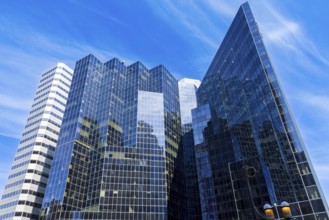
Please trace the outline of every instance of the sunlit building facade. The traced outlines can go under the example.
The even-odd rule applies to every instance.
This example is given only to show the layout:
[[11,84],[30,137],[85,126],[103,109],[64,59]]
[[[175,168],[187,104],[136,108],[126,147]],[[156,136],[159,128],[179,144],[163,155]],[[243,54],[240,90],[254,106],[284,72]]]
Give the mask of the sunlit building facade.
[[[55,219],[178,220],[182,219],[195,220],[257,220],[264,219],[263,207],[266,203],[275,206],[284,201],[289,202],[294,220],[329,220],[327,204],[277,79],[257,25],[248,3],[244,3],[239,9],[202,82],[185,78],[178,81],[162,64],[149,70],[140,61],[129,65],[115,58],[103,63],[91,54],[77,61],[74,72],[62,63],[43,74],[22,138],[15,157],[8,181],[0,202],[0,219],[31,219],[50,220]],[[284,217],[281,212],[274,211],[276,220]]]
[[74,71],[63,63],[58,63],[56,66],[43,74],[39,83],[29,116],[18,147],[0,203],[0,219],[38,219],[44,194],[55,149],[69,91],[73,72]]
[[[288,107],[266,50],[258,26],[247,2],[241,6],[211,64],[197,92],[198,107],[193,110],[193,126],[202,215],[202,219],[264,219],[263,208],[264,204],[278,205],[283,201],[290,203],[293,216],[295,220],[328,220],[328,207],[316,177],[303,143]],[[278,215],[275,210],[276,220]],[[280,218],[284,218],[280,212]]]
[[182,219],[184,215],[180,211],[183,205],[181,185],[177,175],[182,173],[180,166],[176,166],[179,151],[181,130],[178,89],[178,82],[165,67],[161,65],[149,70],[140,61],[128,66],[115,58],[105,63],[101,62],[91,54],[77,62],[59,139],[43,203],[40,219],[138,219],[142,220],[151,219]]

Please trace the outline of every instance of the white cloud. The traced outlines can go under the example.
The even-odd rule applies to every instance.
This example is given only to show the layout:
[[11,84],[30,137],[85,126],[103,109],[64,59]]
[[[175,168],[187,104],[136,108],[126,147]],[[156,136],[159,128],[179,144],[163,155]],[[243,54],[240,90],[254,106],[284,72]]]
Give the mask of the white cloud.
[[265,34],[269,41],[274,43],[286,49],[289,49],[300,55],[300,51],[299,51],[298,47],[295,46],[293,42],[297,34],[298,36],[300,32],[300,28],[298,24],[294,22],[290,21],[285,21],[281,23],[279,27],[275,28],[270,31],[266,31]]
[[[105,61],[119,54],[121,58],[130,64],[137,58],[120,51],[107,51],[103,48],[97,48],[85,42],[72,41],[68,42],[61,39],[43,35],[37,32],[26,31],[26,27],[12,26],[11,22],[1,17],[0,22],[0,32],[2,36],[7,36],[17,46],[0,45],[0,72],[2,80],[6,85],[0,83],[0,122],[0,134],[13,137],[20,137],[22,129],[26,120],[28,111],[37,80],[44,69],[49,67],[57,62],[62,61],[73,66],[74,62],[87,54],[92,53],[101,60]],[[169,25],[185,40],[190,42],[192,47],[205,47],[206,54],[218,48],[220,42],[219,38],[225,33],[237,10],[241,1],[210,0],[204,1],[171,1],[167,0],[159,1],[149,0],[149,4],[159,17]],[[265,42],[275,47],[274,51],[277,55],[278,64],[290,66],[283,69],[294,68],[298,65],[299,69],[304,69],[303,74],[313,74],[324,71],[309,58],[311,57],[329,67],[329,59],[324,54],[322,48],[309,38],[303,24],[292,17],[292,15],[276,8],[275,2],[254,0],[251,7],[260,26]],[[321,181],[328,181],[328,162],[322,158],[328,158],[326,143],[319,143],[319,135],[324,136],[326,132],[329,121],[326,116],[329,111],[329,97],[308,92],[302,92],[297,96],[299,104],[298,108],[305,108],[305,112],[316,114],[324,119],[320,121],[326,126],[310,127],[303,125],[304,136],[308,143],[307,146],[312,148],[311,154],[314,161],[319,161],[315,167]],[[196,55],[195,60],[187,61],[192,65],[196,63],[202,66],[211,61],[202,56]],[[106,14],[99,13],[93,9],[85,8],[106,19],[122,24],[120,21]],[[292,59],[292,63],[281,59],[283,54]],[[14,92],[23,93],[22,97],[10,98],[15,96]],[[199,40],[201,46],[196,44],[196,40],[190,40],[191,36]],[[292,87],[298,87],[292,82],[285,83]],[[225,23],[226,27],[221,29],[220,23]],[[12,67],[9,73],[4,67]],[[75,2],[81,6],[80,1]],[[292,93],[289,97],[295,97]],[[16,76],[14,81],[12,76]],[[16,59],[7,59],[9,57]]]
[[112,16],[108,13],[104,13],[99,10],[96,9],[89,6],[88,8],[86,5],[86,4],[78,0],[74,0],[70,2],[74,3],[76,7],[77,6],[83,9],[91,12],[101,17],[110,21],[113,21],[121,25],[126,25],[122,21]]
[[328,162],[329,154],[328,148],[329,148],[328,136],[329,128],[329,98],[328,96],[311,93],[310,91],[298,91],[296,96],[292,99],[298,108],[294,109],[300,114],[298,118],[298,124],[301,129],[302,136],[305,142],[306,148],[310,157],[317,176],[319,180],[326,198],[329,198],[329,166]]
[[115,57],[119,54],[124,55],[119,57],[129,63],[133,63],[134,57],[130,56],[124,56],[125,53],[119,53],[112,51],[107,51],[102,48],[96,48],[86,43],[74,41],[75,42],[68,42],[51,36],[47,36],[38,32],[29,32],[29,34],[24,34],[26,30],[15,27],[11,28],[11,22],[0,17],[0,33],[4,36],[10,37],[11,44],[0,42],[0,73],[1,77],[0,88],[0,134],[6,136],[19,138],[26,120],[28,111],[29,111],[32,103],[35,90],[42,73],[53,66],[58,62],[63,62],[74,68],[74,63],[79,59],[91,53],[102,61],[106,61]]
[[31,100],[24,99],[20,99],[14,98],[11,96],[6,95],[2,94],[0,94],[0,106],[3,107],[19,110],[28,110],[31,104]]
[[14,111],[10,109],[2,109],[0,112],[0,122],[1,120],[0,129],[0,135],[2,135],[15,138],[20,138],[22,133],[23,128],[25,124],[27,117],[26,111]]
[[320,96],[308,94],[304,94],[303,97],[305,102],[313,107],[320,109],[323,113],[324,110],[325,112],[329,113],[329,97],[327,96]]
[[309,92],[301,91],[296,97],[300,103],[308,106],[308,108],[314,109],[315,107],[315,111],[322,112],[322,113],[324,112],[329,113],[329,96],[319,95],[314,94]]
[[207,9],[201,4],[196,1],[185,1],[181,2],[177,1],[165,0],[163,1],[147,1],[153,10],[157,11],[157,15],[162,19],[168,23],[176,31],[184,38],[188,39],[187,35],[188,36],[193,36],[197,38],[204,43],[214,49],[218,49],[219,43],[217,40],[221,32],[216,24],[210,17],[207,13]]
[[25,122],[26,121],[27,113],[30,108],[32,102],[33,101],[25,98],[15,98],[12,96],[7,95],[3,94],[0,94],[0,122],[1,120],[0,129],[0,135],[8,136],[10,137],[19,138],[21,135],[22,130]]
[[206,2],[209,6],[211,8],[220,15],[221,15],[220,17],[224,16],[231,20],[235,15],[237,11],[237,7],[234,7],[235,3],[234,5],[230,0],[230,2],[217,0],[207,0]]
[[282,49],[281,53],[282,52],[288,53],[290,49],[298,58],[301,64],[305,61],[309,60],[308,56],[312,57],[317,60],[328,66],[329,66],[329,57],[325,57],[316,44],[316,43],[311,40],[305,31],[305,29],[302,24],[286,16],[284,16],[282,12],[275,8],[275,6],[268,1],[263,1],[261,6],[257,7],[257,12],[260,16],[259,20],[256,16],[256,20],[258,20],[261,27],[261,32],[264,34],[266,42],[274,44]]

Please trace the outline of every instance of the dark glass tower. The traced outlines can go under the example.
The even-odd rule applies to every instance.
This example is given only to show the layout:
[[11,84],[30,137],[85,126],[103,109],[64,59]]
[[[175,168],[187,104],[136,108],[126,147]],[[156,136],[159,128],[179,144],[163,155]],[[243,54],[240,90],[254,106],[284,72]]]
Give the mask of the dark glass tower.
[[209,68],[197,92],[198,107],[193,110],[193,124],[199,185],[203,219],[262,219],[262,208],[265,203],[276,204],[286,201],[290,203],[293,215],[298,220],[328,219],[328,208],[322,193],[299,133],[290,113],[276,76],[249,5],[245,3],[240,8]]
[[185,214],[183,219],[193,220],[197,220],[201,219],[201,208],[199,196],[197,173],[196,167],[195,152],[193,135],[192,124],[192,117],[191,110],[197,107],[196,98],[196,92],[201,82],[198,80],[184,78],[178,81],[179,93],[180,107],[182,128],[181,145],[181,149],[183,152],[179,162],[183,168],[183,174],[180,180],[184,186],[184,190],[185,210]]
[[138,219],[142,220],[155,219],[183,219],[181,187],[177,179],[182,169],[176,165],[179,154],[179,147],[181,130],[178,89],[178,82],[165,67],[161,65],[149,70],[139,61],[127,67],[117,59],[102,63],[90,54],[77,62],[57,147],[42,207],[41,219]]

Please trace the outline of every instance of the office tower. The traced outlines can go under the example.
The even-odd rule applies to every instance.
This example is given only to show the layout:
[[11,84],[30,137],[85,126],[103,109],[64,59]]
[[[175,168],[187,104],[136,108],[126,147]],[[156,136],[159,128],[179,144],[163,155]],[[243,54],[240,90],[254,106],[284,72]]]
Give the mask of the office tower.
[[49,172],[55,149],[69,91],[73,72],[69,67],[62,63],[58,63],[56,66],[42,75],[31,110],[29,114],[25,128],[14,159],[7,183],[4,190],[0,203],[0,219],[38,219],[46,185],[49,176]]
[[196,149],[196,155],[203,219],[264,219],[262,215],[262,207],[266,202],[272,205],[279,204],[283,201],[290,203],[294,219],[328,219],[328,208],[301,138],[289,110],[263,42],[261,34],[247,2],[241,6],[213,60],[197,92],[198,107],[193,110],[193,127]]
[[165,67],[161,65],[149,70],[140,61],[128,66],[115,58],[105,63],[101,62],[91,54],[77,62],[59,139],[55,154],[42,208],[40,219],[51,219],[55,218],[66,219],[160,219],[181,219],[179,209],[183,205],[176,175],[180,170],[175,165],[177,161],[180,141],[180,118],[177,80],[170,73]]
[[192,117],[191,110],[197,107],[196,98],[196,91],[199,86],[201,82],[198,80],[184,78],[178,81],[179,95],[180,107],[182,132],[181,143],[181,147],[183,154],[180,163],[183,168],[183,174],[184,178],[180,178],[184,185],[184,190],[186,213],[183,219],[187,219],[191,220],[196,219],[196,220],[201,219],[201,204],[200,204],[197,174],[195,156],[194,143],[192,127]]
[[182,164],[183,168],[183,174],[184,178],[180,178],[180,181],[183,181],[184,187],[185,210],[185,214],[184,218],[190,220],[197,219],[201,219],[201,207],[199,195],[199,189],[197,172],[196,167],[194,144],[193,136],[192,123],[192,115],[191,110],[197,107],[196,98],[196,91],[199,86],[201,82],[199,80],[184,78],[178,81],[179,97],[179,102],[180,106],[182,133],[181,144],[181,148],[183,152],[183,155],[179,164]]

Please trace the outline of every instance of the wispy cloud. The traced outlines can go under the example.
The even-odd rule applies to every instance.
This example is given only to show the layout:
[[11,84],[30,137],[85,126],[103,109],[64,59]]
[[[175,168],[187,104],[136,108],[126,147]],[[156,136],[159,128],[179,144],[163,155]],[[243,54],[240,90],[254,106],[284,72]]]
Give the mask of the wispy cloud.
[[[76,20],[70,20],[65,13],[57,14],[60,18],[56,18],[57,29],[52,29],[51,33],[39,26],[31,28],[37,17],[24,14],[20,16],[13,15],[0,17],[0,73],[1,77],[0,88],[0,134],[19,138],[26,120],[27,116],[35,91],[41,73],[59,61],[66,63],[73,67],[76,60],[90,53],[96,55],[100,60],[105,61],[115,56],[125,60],[127,64],[132,63],[140,59],[140,51],[131,52],[121,38],[128,33],[123,31],[121,36],[116,36],[116,28],[104,31],[106,27],[104,23],[97,27],[96,22],[104,20],[108,23],[114,22],[117,28],[128,25],[104,10],[98,10],[94,3],[92,7],[75,0],[74,15],[78,15]],[[270,54],[277,62],[273,65],[282,71],[277,73],[285,80],[284,84],[289,92],[287,97],[296,104],[294,113],[300,114],[298,121],[308,148],[313,160],[317,162],[316,168],[320,179],[327,181],[328,140],[324,140],[328,133],[329,121],[329,100],[327,89],[320,92],[312,91],[311,83],[315,89],[320,84],[312,79],[318,77],[328,75],[329,60],[324,48],[317,42],[312,39],[303,22],[284,8],[280,8],[276,0],[269,1],[250,0],[252,8],[264,36],[265,43],[271,48]],[[185,62],[185,67],[193,67],[189,73],[183,71],[185,77],[195,77],[198,70],[201,79],[213,55],[240,5],[246,0],[231,1],[227,0],[183,1],[165,0],[161,1],[145,0],[150,8],[155,20],[161,20],[177,35],[180,42],[186,43],[185,48],[197,48],[197,53],[186,56],[184,60],[180,59],[175,63]],[[11,19],[18,16],[20,21],[33,17],[30,22],[16,22]],[[173,41],[169,51],[175,52],[177,41]],[[40,23],[53,27],[50,19]],[[133,41],[137,36],[131,35],[129,41]],[[157,40],[161,43],[165,39],[160,36]],[[145,36],[136,29],[135,34]],[[314,117],[311,126],[309,116]],[[39,10],[41,18],[46,16]],[[146,66],[152,67],[146,59]],[[179,79],[183,74],[176,73]],[[76,10],[84,12],[75,14]],[[81,19],[83,24],[77,24]],[[107,36],[101,39],[99,35]],[[155,54],[160,51],[151,51]],[[67,7],[68,11],[74,9]],[[181,54],[176,54],[179,59]],[[85,33],[79,29],[85,29]],[[121,16],[130,16],[126,14]]]
[[286,49],[289,49],[300,55],[300,51],[296,45],[294,45],[293,41],[300,32],[300,28],[298,24],[294,22],[290,21],[283,21],[278,28],[275,29],[268,32],[266,32],[265,36],[267,37],[269,41],[274,43]]
[[309,92],[302,92],[297,96],[300,101],[301,102],[307,105],[308,105],[309,108],[314,108],[317,110],[322,112],[323,113],[329,113],[329,96],[319,95],[313,94]]
[[[157,15],[164,20],[170,25],[179,33],[185,38],[192,35],[197,38],[204,43],[212,48],[216,49],[219,45],[218,40],[218,36],[222,33],[219,29],[215,22],[207,15],[207,8],[205,8],[203,4],[200,4],[196,1],[177,1],[165,0],[163,1],[147,1],[154,10],[158,12]],[[175,20],[175,22],[172,21]]]
[[234,17],[237,11],[237,7],[233,7],[237,5],[235,4],[234,4],[230,1],[231,2],[216,0],[207,0],[206,2],[211,9],[215,11],[218,15],[222,15],[218,17],[220,18],[224,17],[223,16],[230,20]]
[[[74,68],[75,61],[91,53],[101,60],[105,62],[113,57],[117,57],[122,59],[129,63],[133,62],[132,56],[125,56],[125,53],[117,52],[95,47],[88,43],[77,41],[67,41],[38,32],[32,32],[25,34],[25,29],[15,28],[11,28],[11,21],[4,18],[0,18],[1,23],[0,32],[4,37],[10,38],[9,43],[0,41],[0,74],[2,79],[0,83],[0,134],[11,137],[19,138],[20,136],[33,100],[35,90],[42,73],[53,66],[58,62],[63,62]],[[14,81],[12,76],[16,76]]]
[[[325,153],[327,152],[324,148],[326,144],[321,143],[321,141],[325,140],[327,136],[322,135],[329,132],[329,96],[321,94],[317,94],[314,92],[307,91],[300,89],[292,93],[296,94],[290,98],[295,107],[293,109],[298,117],[295,117],[302,128],[303,133],[306,139],[313,142],[312,145],[316,144],[318,145],[316,149]],[[314,130],[315,125],[319,125]],[[329,142],[328,145],[329,148]],[[329,157],[329,151],[328,154]]]
[[3,107],[8,108],[22,110],[28,110],[30,106],[31,102],[31,100],[24,100],[20,99],[20,100],[15,99],[11,96],[7,96],[7,95],[0,94],[0,105],[3,109]]
[[302,91],[295,93],[297,94],[293,99],[295,105],[299,108],[295,110],[301,115],[297,118],[298,124],[301,129],[302,136],[305,142],[307,151],[308,151],[310,157],[317,176],[320,182],[324,193],[327,199],[329,196],[329,179],[328,175],[329,171],[329,166],[328,162],[329,154],[328,150],[329,146],[327,135],[329,132],[329,98],[328,96],[311,93],[310,91]]
[[259,19],[260,24],[262,33],[264,34],[265,38],[269,43],[273,43],[280,47],[285,49],[285,50],[289,49],[296,53],[300,54],[300,48],[296,46],[296,39],[299,39],[302,35],[301,29],[300,25],[296,22],[290,19],[286,18],[276,11],[276,10],[271,4],[267,2],[262,5],[267,9],[262,13],[259,14],[267,19]]
[[92,8],[94,7],[86,6],[83,2],[76,0],[74,0],[70,1],[76,5],[74,6],[77,6],[83,9],[91,12],[101,17],[110,21],[113,21],[121,25],[125,25],[126,24],[117,18],[110,15],[108,14],[110,13],[105,13],[98,9]]
[[283,15],[282,11],[279,11],[273,4],[268,1],[264,1],[261,5],[262,8],[263,6],[263,10],[257,10],[261,17],[259,21],[261,28],[261,30],[265,37],[265,39],[268,43],[272,43],[281,48],[283,52],[287,52],[291,51],[300,58],[302,64],[304,60],[309,60],[308,56],[309,56],[322,63],[329,67],[329,57],[326,57],[319,49],[315,42],[310,39],[301,23],[293,20],[293,18],[289,18]]
[[329,99],[328,92],[325,81],[328,80],[328,74],[329,60],[324,49],[310,37],[306,29],[302,20],[298,20],[284,8],[279,8],[275,1],[258,1],[250,6],[254,11],[255,16],[258,23],[271,56],[276,61],[273,65],[280,70],[278,73],[279,78],[284,79],[284,90],[288,91],[287,96],[290,104],[295,115],[307,148],[316,172],[327,198],[329,198],[329,180],[327,176],[329,170],[328,159],[329,155],[328,150],[329,144],[327,139],[327,135],[329,131]]
[[27,112],[25,111],[16,111],[12,109],[7,109],[5,108],[0,111],[0,122],[1,120],[0,129],[0,135],[2,135],[15,138],[20,138],[21,136],[22,130],[27,118]]

